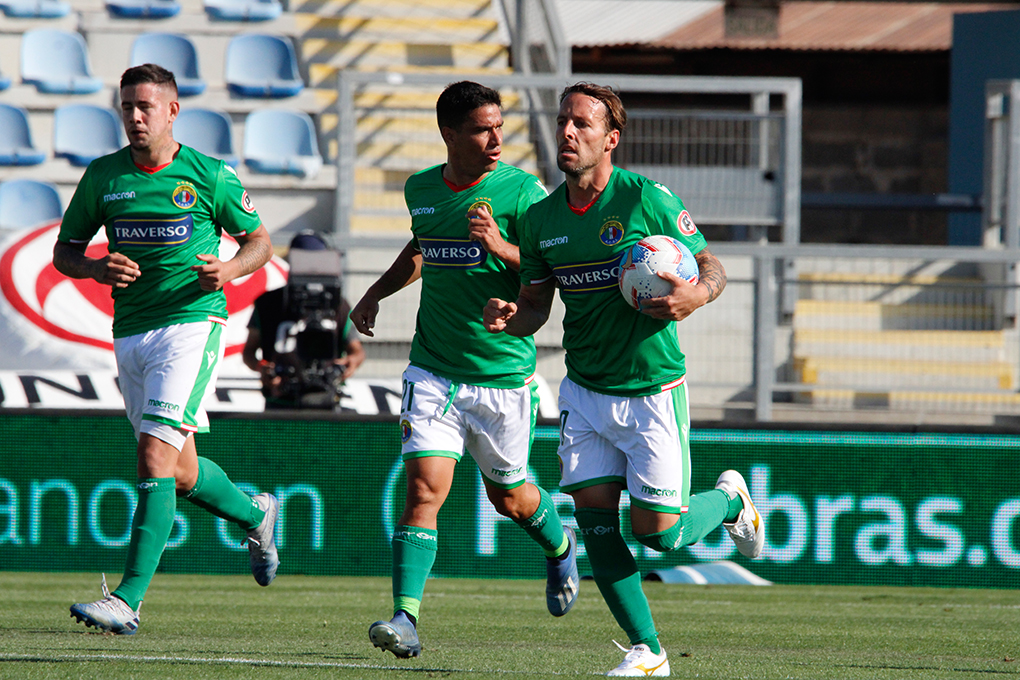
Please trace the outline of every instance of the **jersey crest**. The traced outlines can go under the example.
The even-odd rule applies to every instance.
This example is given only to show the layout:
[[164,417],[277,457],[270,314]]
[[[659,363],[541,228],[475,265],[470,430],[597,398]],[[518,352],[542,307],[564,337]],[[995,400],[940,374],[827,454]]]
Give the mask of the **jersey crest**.
[[172,200],[175,205],[182,209],[189,209],[195,205],[197,201],[197,191],[194,186],[189,182],[181,182],[175,189],[172,195]]
[[611,246],[617,245],[623,237],[624,233],[623,225],[617,219],[609,219],[603,225],[600,230],[599,235],[600,240],[604,245]]
[[469,208],[468,213],[472,213],[483,206],[491,217],[494,213],[491,203],[486,199],[482,198],[476,200]]

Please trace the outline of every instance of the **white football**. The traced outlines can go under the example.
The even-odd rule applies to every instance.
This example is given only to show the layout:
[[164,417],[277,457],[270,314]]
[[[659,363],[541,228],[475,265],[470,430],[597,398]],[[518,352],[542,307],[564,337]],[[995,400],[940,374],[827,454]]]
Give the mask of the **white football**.
[[670,282],[657,276],[657,271],[669,272],[694,284],[699,281],[699,269],[694,256],[688,248],[678,240],[664,235],[653,235],[643,239],[628,249],[620,260],[619,286],[623,296],[633,308],[639,309],[643,300],[668,295],[673,286]]

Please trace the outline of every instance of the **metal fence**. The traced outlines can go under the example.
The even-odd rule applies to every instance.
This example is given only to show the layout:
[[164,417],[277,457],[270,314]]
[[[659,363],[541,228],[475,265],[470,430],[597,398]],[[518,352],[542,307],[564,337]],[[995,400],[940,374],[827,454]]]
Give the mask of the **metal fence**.
[[[572,76],[477,73],[457,75],[497,88],[505,95],[503,160],[537,174],[551,186],[560,181],[548,132],[555,127],[558,93],[567,85],[584,79],[610,85],[624,95],[660,102],[655,106],[629,110],[634,127],[625,134],[618,163],[672,187],[703,223],[745,226],[777,226],[784,244],[799,242],[801,87],[799,79],[765,78],[669,77],[597,74]],[[443,74],[407,74],[342,71],[338,75],[338,178],[335,231],[338,243],[345,248],[372,244],[385,246],[406,238],[407,215],[399,189],[409,173],[445,160],[445,151],[434,122],[434,99],[451,78]],[[728,105],[711,109],[711,99],[726,97]],[[680,96],[688,103],[671,103]]]

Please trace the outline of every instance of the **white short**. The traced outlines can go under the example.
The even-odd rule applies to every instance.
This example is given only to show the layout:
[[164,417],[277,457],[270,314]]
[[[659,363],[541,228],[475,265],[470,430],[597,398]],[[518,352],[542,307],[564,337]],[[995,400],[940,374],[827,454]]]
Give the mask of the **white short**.
[[673,513],[686,512],[690,493],[689,413],[686,382],[655,395],[640,397],[621,397],[605,395],[588,390],[565,378],[561,384],[559,397],[560,427],[561,491],[568,492],[605,483],[616,482],[626,485],[633,505],[660,512]]
[[135,335],[114,339],[114,348],[119,374],[118,378],[127,414],[137,438],[143,432],[182,449],[190,433],[208,431],[208,418],[202,404],[206,396],[213,391],[219,366],[225,350],[224,325],[220,322],[207,321],[177,324]]
[[403,459],[436,456],[449,457],[459,461],[465,449],[470,453],[487,482],[497,487],[510,489],[522,485],[526,480],[528,457],[533,436],[538,404],[537,388],[532,381],[520,388],[491,388],[456,383],[414,366],[409,366],[403,374],[403,392],[400,421]]

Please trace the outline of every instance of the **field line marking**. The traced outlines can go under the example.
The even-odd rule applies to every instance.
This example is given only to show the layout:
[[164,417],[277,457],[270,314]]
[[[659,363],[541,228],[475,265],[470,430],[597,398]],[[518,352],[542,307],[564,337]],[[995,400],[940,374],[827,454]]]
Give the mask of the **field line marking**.
[[[365,663],[294,661],[232,657],[207,657],[128,655],[100,653],[94,654],[55,654],[51,655],[12,653],[0,653],[0,659],[15,661],[33,661],[44,662],[60,660],[93,661],[106,661],[163,662],[212,665],[223,664],[251,665],[277,667],[308,668],[340,668],[428,672],[523,675],[537,674],[530,671],[525,671],[498,669],[471,669],[416,667],[392,665],[380,665]],[[551,671],[542,671],[540,675],[579,675],[576,673],[566,673]],[[591,675],[603,675],[597,673]]]

